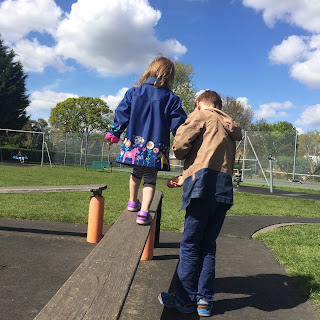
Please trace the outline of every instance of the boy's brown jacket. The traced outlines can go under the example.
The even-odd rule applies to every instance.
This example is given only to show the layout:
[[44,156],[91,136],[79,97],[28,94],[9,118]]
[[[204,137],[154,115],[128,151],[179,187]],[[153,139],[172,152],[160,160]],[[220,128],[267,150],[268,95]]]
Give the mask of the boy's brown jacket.
[[224,112],[215,108],[201,110],[196,110],[191,113],[184,124],[179,127],[176,134],[173,145],[173,150],[177,159],[185,159],[183,175],[184,181],[188,176],[193,176],[199,170],[207,168],[226,173],[232,177],[235,158],[236,146],[236,140],[242,140],[242,135],[240,126],[229,116]]

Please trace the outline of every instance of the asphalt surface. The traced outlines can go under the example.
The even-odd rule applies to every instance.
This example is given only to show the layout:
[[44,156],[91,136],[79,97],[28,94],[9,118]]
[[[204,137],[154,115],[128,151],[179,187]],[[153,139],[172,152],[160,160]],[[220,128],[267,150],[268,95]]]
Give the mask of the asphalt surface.
[[[234,216],[228,215],[217,242],[216,292],[212,319],[296,320],[320,320],[320,315],[313,303],[303,296],[269,249],[261,242],[251,238],[254,233],[267,227],[296,223],[320,223],[320,219],[289,217],[259,216]],[[86,242],[86,226],[75,224],[7,219],[0,219],[0,320],[33,319],[37,314],[81,263],[96,245]],[[160,232],[160,248],[155,248],[153,261],[141,261],[122,312],[120,319],[140,320],[167,319],[199,319],[198,314],[183,315],[174,310],[169,310],[160,305],[157,300],[158,293],[162,291],[174,291],[175,272],[179,256],[179,244],[182,237],[182,233]],[[235,192],[249,191],[248,187],[240,186]],[[262,192],[260,187],[248,192]],[[100,319],[109,319],[107,314]],[[109,229],[105,227],[104,234]],[[281,193],[289,194],[286,190]],[[306,278],[305,281],[313,281]]]

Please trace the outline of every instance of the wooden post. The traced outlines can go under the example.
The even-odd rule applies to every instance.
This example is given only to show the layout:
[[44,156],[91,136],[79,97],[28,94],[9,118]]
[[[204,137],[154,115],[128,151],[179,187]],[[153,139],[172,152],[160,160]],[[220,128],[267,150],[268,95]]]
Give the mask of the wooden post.
[[162,192],[159,201],[159,203],[156,212],[156,222],[155,239],[154,246],[155,248],[159,247],[160,231],[161,221],[162,203],[163,194]]
[[154,245],[155,241],[155,234],[157,218],[157,213],[155,213],[149,235],[146,243],[140,260],[143,261],[153,260]]
[[87,242],[92,243],[98,243],[102,238],[103,225],[104,205],[104,197],[95,195],[90,197],[89,210],[88,222],[87,235]]

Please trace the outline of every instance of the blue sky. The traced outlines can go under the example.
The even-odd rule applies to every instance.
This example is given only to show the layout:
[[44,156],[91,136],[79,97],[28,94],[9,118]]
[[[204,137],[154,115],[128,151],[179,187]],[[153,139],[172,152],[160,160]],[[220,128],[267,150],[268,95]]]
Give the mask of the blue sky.
[[27,111],[32,119],[48,118],[52,107],[69,97],[88,96],[103,98],[113,110],[122,98],[126,90],[133,85],[154,57],[160,54],[193,66],[194,70],[194,83],[197,90],[209,89],[240,100],[245,106],[254,110],[256,119],[263,118],[269,122],[290,121],[302,132],[315,129],[320,130],[320,18],[320,1],[301,0],[107,0],[1,0],[0,5],[0,32],[6,45],[13,48],[28,74],[26,85],[31,101]]

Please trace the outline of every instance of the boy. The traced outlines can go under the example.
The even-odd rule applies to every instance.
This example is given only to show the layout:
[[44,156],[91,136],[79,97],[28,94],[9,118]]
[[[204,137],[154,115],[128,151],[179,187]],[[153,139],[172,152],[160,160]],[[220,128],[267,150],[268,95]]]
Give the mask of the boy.
[[235,158],[236,140],[242,140],[241,128],[225,113],[221,111],[222,103],[220,96],[215,91],[207,90],[197,97],[195,109],[190,115],[184,124],[179,127],[174,140],[173,149],[175,156],[181,160],[185,158],[183,176],[174,178],[168,182],[168,187],[177,187],[183,184],[182,209],[186,208],[186,212],[183,237],[180,247],[180,260],[177,271],[176,294],[161,292],[158,297],[160,303],[169,308],[174,308],[183,313],[192,313],[195,309],[195,303],[197,303],[197,311],[200,316],[211,316],[212,303],[214,291],[216,241],[221,229],[227,210],[233,205],[233,190],[232,177]]

